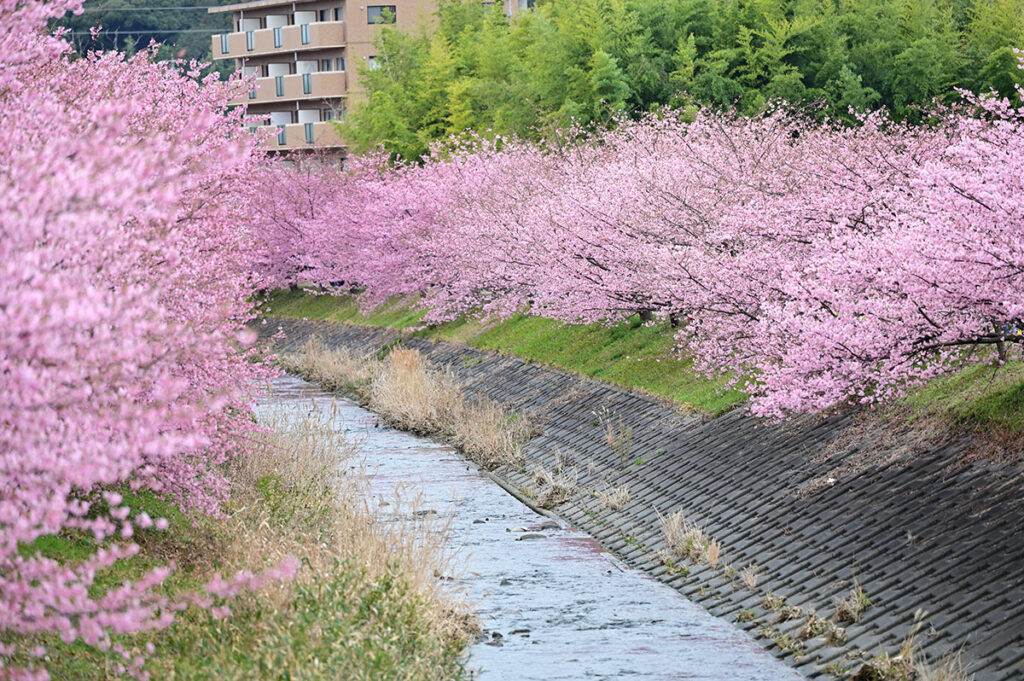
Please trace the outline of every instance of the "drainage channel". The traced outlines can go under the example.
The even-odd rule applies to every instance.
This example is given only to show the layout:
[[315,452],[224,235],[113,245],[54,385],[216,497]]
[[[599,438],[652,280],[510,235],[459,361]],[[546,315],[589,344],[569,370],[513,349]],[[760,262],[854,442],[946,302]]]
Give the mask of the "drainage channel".
[[624,565],[586,534],[532,511],[448,446],[383,426],[375,414],[298,378],[287,376],[277,380],[265,409],[309,410],[312,403],[325,410],[333,403],[338,427],[360,442],[359,456],[365,459],[370,491],[380,504],[393,499],[396,485],[420,498],[420,512],[434,512],[451,517],[451,542],[459,550],[460,584],[476,610],[485,634],[469,651],[468,666],[479,681],[549,681],[575,679],[705,679],[709,681],[788,681],[803,678],[729,623],[716,618],[668,586]]

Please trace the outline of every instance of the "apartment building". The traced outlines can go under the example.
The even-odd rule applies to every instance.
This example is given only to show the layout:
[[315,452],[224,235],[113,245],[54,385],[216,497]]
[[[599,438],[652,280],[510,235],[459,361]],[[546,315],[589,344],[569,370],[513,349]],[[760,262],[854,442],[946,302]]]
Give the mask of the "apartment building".
[[[376,31],[384,24],[392,24],[402,31],[414,31],[435,21],[436,0],[389,0],[389,4],[359,4],[345,0],[252,0],[208,9],[209,13],[233,13],[235,31],[212,36],[212,53],[216,59],[235,59],[239,71],[256,77],[256,90],[236,104],[247,103],[251,115],[264,118],[279,130],[271,145],[278,150],[324,149],[341,151],[343,146],[330,121],[343,118],[350,97],[359,97],[358,64],[367,64],[371,69],[380,63],[373,44]],[[507,15],[532,7],[535,0],[501,0]]]
[[388,5],[358,4],[344,0],[253,0],[209,9],[211,13],[233,13],[235,31],[212,36],[214,58],[235,59],[239,70],[256,78],[256,90],[235,103],[247,103],[251,115],[265,118],[280,131],[273,142],[274,148],[284,151],[316,148],[341,149],[342,144],[329,121],[344,117],[348,98],[359,93],[357,64],[375,64],[373,37],[380,24],[395,24],[400,30],[413,31],[434,20],[436,0],[391,0]]

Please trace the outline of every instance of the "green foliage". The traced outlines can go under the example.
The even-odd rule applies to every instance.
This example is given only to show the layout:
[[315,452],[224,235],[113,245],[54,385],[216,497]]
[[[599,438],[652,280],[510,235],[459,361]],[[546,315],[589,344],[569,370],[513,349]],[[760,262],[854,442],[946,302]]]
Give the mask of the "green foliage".
[[206,680],[293,679],[421,679],[460,678],[459,646],[447,644],[430,629],[429,622],[421,615],[417,598],[398,570],[369,581],[355,560],[339,564],[317,579],[298,585],[292,598],[281,606],[250,598],[229,617],[218,619],[203,611],[158,637],[157,654],[152,667],[158,677],[194,681]]
[[342,125],[343,133],[357,151],[382,145],[394,155],[412,159],[423,155],[431,141],[470,131],[535,138],[574,122],[583,126],[608,124],[618,112],[632,113],[692,103],[735,107],[754,114],[771,101],[820,102],[825,112],[849,119],[850,109],[889,106],[898,118],[914,118],[934,97],[948,102],[957,98],[956,88],[1011,94],[1023,77],[1011,48],[1024,45],[1024,2],[1013,0],[540,0],[536,9],[505,18],[499,2],[487,8],[474,0],[441,0],[435,36],[399,34],[393,27],[382,30],[376,45],[387,66],[363,73],[369,98]]
[[[54,23],[72,30],[70,41],[81,51],[89,49],[122,49],[130,54],[147,46],[151,40],[162,44],[159,53],[160,59],[182,58],[208,62],[212,61],[211,36],[215,33],[233,31],[231,13],[209,14],[205,8],[211,5],[230,4],[230,0],[207,2],[188,0],[161,3],[150,0],[91,0],[84,5],[85,11],[79,16],[67,15]],[[233,62],[221,61],[213,66],[218,70],[227,74],[235,69]],[[102,25],[102,31],[95,42],[89,34],[89,28]],[[148,9],[155,7],[170,7],[170,9]]]

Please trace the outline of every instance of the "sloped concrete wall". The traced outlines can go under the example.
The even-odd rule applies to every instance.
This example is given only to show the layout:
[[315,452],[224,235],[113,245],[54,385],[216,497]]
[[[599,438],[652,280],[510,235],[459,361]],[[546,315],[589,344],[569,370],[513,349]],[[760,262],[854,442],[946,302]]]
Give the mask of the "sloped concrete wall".
[[[954,465],[967,442],[953,442],[906,459],[842,470],[871,448],[897,446],[854,436],[850,445],[822,461],[825,444],[851,428],[851,418],[803,419],[780,426],[766,425],[739,409],[713,420],[683,413],[658,399],[520,360],[459,346],[412,338],[402,341],[454,373],[469,393],[486,396],[536,420],[542,433],[528,444],[524,469],[501,468],[495,472],[511,486],[527,493],[536,486],[530,473],[534,466],[555,467],[558,451],[563,465],[576,468],[579,487],[586,491],[628,485],[631,499],[621,511],[605,510],[593,495],[579,493],[553,510],[627,561],[648,571],[720,616],[737,622],[807,676],[827,678],[838,669],[856,669],[860,663],[848,656],[851,650],[894,652],[907,634],[919,609],[927,612],[918,640],[931,658],[958,649],[978,681],[1024,678],[1024,503],[1022,465]],[[791,647],[806,618],[778,621],[780,611],[764,607],[765,593],[785,597],[785,604],[828,617],[834,612],[833,600],[848,593],[856,579],[872,601],[859,623],[847,625],[848,644],[833,648],[820,636]],[[697,563],[683,572],[666,569],[657,553],[665,547],[657,515],[681,510],[724,544],[719,568]],[[373,353],[399,337],[394,331],[299,320],[272,319],[262,329],[264,336],[280,326],[287,335],[280,351],[296,350],[313,334],[329,345]],[[610,447],[598,418],[602,413],[631,431],[629,461],[622,461],[622,448]],[[759,582],[753,591],[722,567],[727,564],[737,569],[758,565]]]

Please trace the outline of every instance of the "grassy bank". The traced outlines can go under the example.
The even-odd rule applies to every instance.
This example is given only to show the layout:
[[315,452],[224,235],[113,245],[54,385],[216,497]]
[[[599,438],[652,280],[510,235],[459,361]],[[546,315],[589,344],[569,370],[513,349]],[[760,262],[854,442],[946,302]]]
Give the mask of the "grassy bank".
[[[745,399],[745,394],[735,390],[721,391],[723,382],[710,380],[693,371],[692,362],[673,353],[673,334],[667,323],[643,326],[637,316],[612,327],[600,325],[564,325],[548,319],[518,315],[504,322],[483,322],[473,319],[465,319],[413,332],[417,336],[464,343],[476,348],[507,353],[622,386],[640,390],[674,401],[685,409],[712,415],[724,413]],[[353,299],[311,295],[300,292],[281,291],[273,294],[267,304],[269,314],[400,329],[417,329],[422,326],[420,312],[402,301],[364,314]]]
[[[297,419],[271,418],[265,451],[234,463],[230,471],[232,491],[225,518],[191,518],[149,494],[125,496],[133,510],[170,520],[168,531],[144,530],[136,534],[141,553],[119,562],[99,576],[95,589],[101,591],[143,575],[149,568],[174,562],[178,568],[161,588],[171,596],[195,589],[215,575],[265,568],[290,555],[302,561],[296,579],[278,582],[230,601],[231,615],[219,618],[195,607],[182,612],[170,627],[158,632],[115,637],[115,642],[136,653],[149,650],[145,668],[154,679],[234,681],[272,679],[374,679],[443,680],[464,678],[461,656],[472,630],[472,619],[439,584],[437,575],[450,573],[443,522],[427,518],[403,523],[366,507],[362,476],[348,471],[359,468],[351,445],[328,426],[324,415],[314,413]],[[81,643],[67,645],[48,635],[31,640],[48,648],[45,663],[52,678],[87,681],[118,678],[119,656]],[[22,549],[68,563],[83,559],[98,548],[85,536],[69,534],[41,539]]]
[[[693,371],[692,362],[673,353],[673,333],[667,324],[644,325],[635,317],[612,327],[597,325],[564,325],[548,319],[520,315],[499,323],[467,319],[411,332],[418,336],[465,343],[477,348],[508,353],[629,388],[637,389],[675,401],[682,408],[716,416],[744,401],[746,395],[736,390],[721,391],[722,382],[709,379]],[[933,381],[904,398],[889,415],[899,418],[935,418],[956,428],[984,430],[1015,440],[1024,433],[1024,362],[1017,361],[995,370],[992,366],[973,365],[956,374]],[[301,292],[281,291],[273,293],[267,302],[270,314],[399,329],[419,329],[422,314],[403,300],[364,314],[353,298],[311,295]]]

